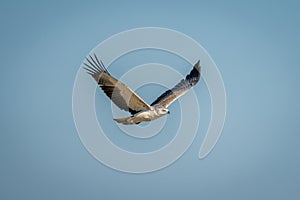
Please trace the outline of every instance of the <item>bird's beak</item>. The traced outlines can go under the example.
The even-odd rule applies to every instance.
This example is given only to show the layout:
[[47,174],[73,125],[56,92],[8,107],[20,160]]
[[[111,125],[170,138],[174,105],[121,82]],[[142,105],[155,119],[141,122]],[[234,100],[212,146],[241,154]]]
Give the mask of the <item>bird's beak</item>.
[[168,114],[170,114],[170,111],[168,111]]

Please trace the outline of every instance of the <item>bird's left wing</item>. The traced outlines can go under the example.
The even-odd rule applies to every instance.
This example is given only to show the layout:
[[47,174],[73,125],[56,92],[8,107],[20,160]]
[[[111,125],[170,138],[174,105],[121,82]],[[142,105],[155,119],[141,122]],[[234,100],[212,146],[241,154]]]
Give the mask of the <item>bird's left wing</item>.
[[140,97],[133,91],[128,87],[118,80],[111,76],[104,66],[101,60],[99,61],[95,54],[94,57],[90,56],[86,59],[88,63],[85,63],[87,72],[94,78],[104,92],[119,108],[123,110],[128,111],[133,115],[141,111],[149,110],[150,106]]
[[171,104],[177,99],[181,96],[183,95],[200,80],[200,61],[198,61],[194,66],[190,73],[176,85],[172,88],[173,89],[168,90],[156,99],[151,105],[152,106],[158,104],[166,108]]

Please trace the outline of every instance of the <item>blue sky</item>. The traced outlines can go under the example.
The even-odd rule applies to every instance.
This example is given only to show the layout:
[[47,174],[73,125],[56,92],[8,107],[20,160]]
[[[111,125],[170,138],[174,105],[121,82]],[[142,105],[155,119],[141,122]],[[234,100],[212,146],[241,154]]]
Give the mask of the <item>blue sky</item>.
[[[109,1],[25,1],[1,1],[0,8],[1,33],[0,46],[2,65],[0,69],[1,104],[0,121],[1,128],[0,155],[1,199],[167,199],[299,199],[300,172],[299,135],[299,61],[299,3],[295,1],[276,2],[272,1],[217,1],[143,2],[129,1],[125,2]],[[75,76],[85,56],[99,43],[114,34],[133,28],[147,26],[165,27],[185,33],[201,44],[209,53],[219,68],[225,84],[228,102],[226,123],[220,140],[209,156],[203,160],[198,160],[197,156],[202,139],[209,108],[201,107],[204,124],[189,150],[174,164],[160,171],[141,175],[127,174],[113,170],[101,164],[88,153],[81,143],[76,131],[72,115],[72,92]],[[115,136],[114,140],[124,146],[131,144],[129,148],[140,150],[138,142],[127,143],[128,139],[122,140],[123,136]],[[199,95],[204,104],[209,103],[205,84],[197,86],[202,89]],[[171,135],[164,135],[159,144],[153,142],[140,148],[154,148],[162,142],[170,139]],[[157,52],[149,52],[146,62],[153,61],[160,61]],[[122,58],[115,63],[132,63],[138,55],[129,55],[128,59]],[[96,99],[110,105],[106,97],[99,92]],[[123,73],[112,66],[111,73],[119,78]],[[141,90],[147,100],[151,101],[152,96],[147,96],[147,92]],[[153,86],[159,95],[162,88]],[[188,71],[183,69],[179,72],[185,75]],[[160,55],[166,60],[171,57]],[[177,109],[175,103],[173,109]]]

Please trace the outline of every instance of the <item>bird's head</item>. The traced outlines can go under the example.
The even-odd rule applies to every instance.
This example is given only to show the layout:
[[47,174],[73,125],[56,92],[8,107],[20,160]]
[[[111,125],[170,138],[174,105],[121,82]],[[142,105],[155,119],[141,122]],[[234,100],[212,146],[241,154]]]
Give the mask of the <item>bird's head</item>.
[[163,107],[158,107],[156,110],[159,115],[163,115],[170,114],[170,112],[167,108]]

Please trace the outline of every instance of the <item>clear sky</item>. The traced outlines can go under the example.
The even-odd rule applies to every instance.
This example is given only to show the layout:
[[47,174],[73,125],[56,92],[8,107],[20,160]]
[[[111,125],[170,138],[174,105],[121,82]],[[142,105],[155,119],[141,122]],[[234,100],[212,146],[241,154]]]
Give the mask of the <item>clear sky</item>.
[[[187,1],[171,2],[149,1],[145,2],[131,1],[118,2],[114,1],[1,1],[0,6],[1,35],[0,40],[1,61],[0,74],[1,107],[0,118],[1,135],[0,144],[0,199],[175,199],[299,199],[300,171],[300,136],[299,119],[300,103],[299,87],[300,17],[298,1],[283,1],[279,3],[275,1]],[[201,109],[201,122],[198,135],[188,151],[175,164],[156,172],[139,175],[128,174],[113,170],[101,164],[88,153],[82,144],[75,129],[72,113],[72,92],[75,76],[85,56],[99,43],[114,34],[133,28],[151,26],[170,28],[185,33],[197,41],[206,49],[217,65],[221,73],[225,84],[227,96],[227,118],[221,138],[210,155],[203,160],[198,160],[198,151],[208,124],[210,110],[209,98],[205,84],[200,82],[196,87]],[[111,66],[110,71],[115,77],[120,77],[133,66],[149,62],[161,62],[172,66],[184,75],[189,72],[190,66],[184,61],[166,53],[149,50],[135,53],[122,57]],[[129,150],[140,152],[154,150],[174,137],[165,129],[163,133],[154,138],[148,143],[119,133],[109,136],[115,143]],[[149,103],[165,89],[153,84],[139,89],[140,93]],[[96,96],[99,120],[102,116],[99,109],[110,108],[110,103],[100,91]],[[178,102],[171,106],[171,114],[167,120],[168,126],[175,127]],[[108,127],[115,123],[111,121],[104,124]],[[106,110],[107,115],[111,118],[110,110]],[[154,90],[152,94],[147,93],[149,89]],[[125,68],[118,68],[122,64]]]

